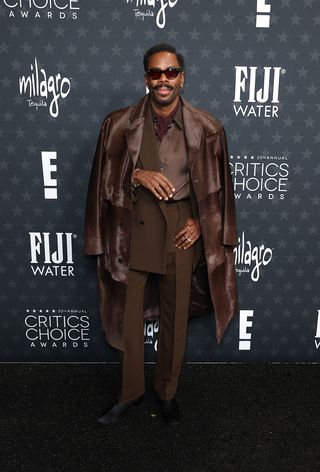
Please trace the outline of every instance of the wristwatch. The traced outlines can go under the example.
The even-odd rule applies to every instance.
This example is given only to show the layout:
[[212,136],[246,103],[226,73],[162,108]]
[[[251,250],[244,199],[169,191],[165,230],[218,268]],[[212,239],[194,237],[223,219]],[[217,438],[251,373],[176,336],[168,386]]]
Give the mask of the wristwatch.
[[135,176],[136,173],[141,170],[140,168],[136,168],[136,170],[135,168],[132,176],[132,184],[134,188],[139,187],[140,185],[140,183],[136,181]]

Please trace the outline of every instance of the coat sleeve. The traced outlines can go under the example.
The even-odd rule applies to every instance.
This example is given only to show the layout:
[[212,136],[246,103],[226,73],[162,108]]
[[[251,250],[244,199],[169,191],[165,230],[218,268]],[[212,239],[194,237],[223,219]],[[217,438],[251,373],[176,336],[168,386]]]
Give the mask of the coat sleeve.
[[225,131],[223,127],[221,127],[220,136],[220,145],[222,161],[222,170],[221,168],[223,186],[222,189],[222,198],[221,198],[223,222],[223,244],[235,246],[238,244],[237,229],[235,205],[235,200],[231,172],[229,163],[227,143]]
[[103,171],[107,158],[106,145],[110,123],[110,120],[108,116],[104,121],[102,125],[96,147],[88,188],[85,213],[85,240],[84,253],[87,255],[98,255],[104,253],[103,237],[101,229],[101,182]]

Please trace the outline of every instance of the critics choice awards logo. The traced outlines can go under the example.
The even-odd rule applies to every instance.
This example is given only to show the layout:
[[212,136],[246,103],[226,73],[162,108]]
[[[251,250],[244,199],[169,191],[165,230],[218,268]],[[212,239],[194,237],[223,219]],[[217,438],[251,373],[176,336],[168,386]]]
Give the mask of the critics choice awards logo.
[[259,69],[255,66],[235,66],[235,90],[233,104],[233,109],[236,116],[249,117],[278,118],[279,109],[280,78],[287,71],[280,67],[271,67],[267,66]]
[[77,234],[59,232],[55,233],[45,232],[29,232],[30,246],[30,265],[33,275],[49,277],[56,276],[74,276],[73,245],[73,239],[77,238]]
[[130,4],[134,6],[133,11],[136,18],[143,20],[147,17],[155,17],[156,24],[159,28],[163,29],[166,24],[166,10],[175,7],[179,0],[125,0],[127,4]]
[[255,245],[250,241],[245,239],[245,233],[242,231],[242,235],[238,237],[238,246],[234,248],[235,261],[236,267],[236,271],[240,276],[243,273],[250,273],[250,277],[253,282],[257,282],[259,280],[261,272],[260,271],[261,266],[267,266],[271,262],[273,255],[273,250],[263,244],[259,245],[260,246]]
[[233,185],[236,199],[244,198],[249,199],[255,198],[259,200],[265,199],[272,200],[277,197],[280,200],[284,200],[288,190],[289,164],[286,156],[282,155],[230,155],[230,166],[233,179]]
[[78,309],[47,309],[43,310],[27,309],[24,322],[25,328],[25,335],[30,347],[51,348],[88,348],[90,324],[89,317],[86,310]]
[[59,98],[65,99],[69,94],[71,89],[71,80],[66,77],[62,77],[60,73],[48,76],[44,68],[39,68],[37,58],[35,58],[34,63],[30,65],[31,74],[19,76],[19,91],[20,95],[29,97],[27,100],[29,107],[34,107],[38,110],[39,107],[47,107],[48,105],[47,100],[50,101],[49,106],[49,112],[52,117],[56,118],[59,113]]
[[52,19],[59,19],[63,20],[67,18],[76,19],[78,18],[79,0],[2,0],[2,4],[8,9],[8,18],[39,19],[43,18]]

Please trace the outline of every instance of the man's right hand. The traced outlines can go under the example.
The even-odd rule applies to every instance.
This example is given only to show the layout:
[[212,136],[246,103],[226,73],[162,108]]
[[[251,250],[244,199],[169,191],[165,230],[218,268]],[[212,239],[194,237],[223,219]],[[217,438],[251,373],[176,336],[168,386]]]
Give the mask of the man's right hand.
[[155,171],[151,171],[139,169],[135,174],[135,181],[149,190],[159,199],[162,200],[162,199],[167,200],[173,196],[172,192],[176,191],[172,183],[165,175],[160,172]]

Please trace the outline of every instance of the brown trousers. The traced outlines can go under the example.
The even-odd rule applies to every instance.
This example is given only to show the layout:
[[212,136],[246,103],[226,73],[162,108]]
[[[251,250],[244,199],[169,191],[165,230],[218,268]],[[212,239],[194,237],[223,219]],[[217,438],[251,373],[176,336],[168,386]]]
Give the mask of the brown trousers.
[[[193,256],[193,246],[188,249],[178,249],[173,242],[173,237],[184,225],[188,218],[192,216],[190,201],[182,201],[175,203],[166,204],[168,249],[165,275],[157,274],[160,300],[160,326],[158,339],[154,386],[160,398],[164,400],[170,400],[175,396],[184,355],[187,330]],[[136,398],[143,394],[145,390],[144,357],[144,326],[143,311],[144,289],[150,273],[142,271],[130,270],[127,291],[123,330],[124,340],[124,352],[120,351],[122,372],[122,385],[118,401],[125,402]]]

